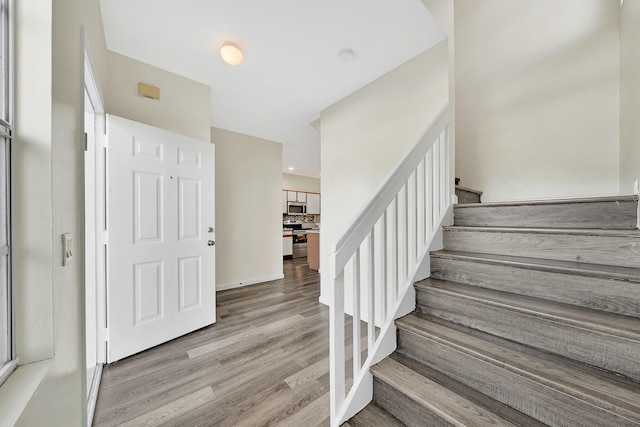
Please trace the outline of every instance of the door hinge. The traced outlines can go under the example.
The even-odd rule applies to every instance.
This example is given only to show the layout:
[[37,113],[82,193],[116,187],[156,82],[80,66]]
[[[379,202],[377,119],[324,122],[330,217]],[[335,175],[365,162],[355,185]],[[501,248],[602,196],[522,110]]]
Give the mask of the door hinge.
[[105,230],[102,230],[97,233],[99,242],[98,243],[105,245],[105,250],[106,252],[106,247],[108,243],[108,232],[105,228]]
[[108,143],[108,139],[105,133],[102,135],[97,135],[97,142],[100,147],[104,147],[105,148],[108,146],[107,141]]
[[88,133],[84,132],[84,150],[85,152],[88,151]]

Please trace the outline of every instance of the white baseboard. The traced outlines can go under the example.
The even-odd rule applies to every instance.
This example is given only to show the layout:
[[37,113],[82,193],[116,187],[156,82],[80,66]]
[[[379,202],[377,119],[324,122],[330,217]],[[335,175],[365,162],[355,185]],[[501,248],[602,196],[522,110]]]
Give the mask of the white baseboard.
[[234,282],[220,285],[216,285],[216,291],[228,290],[265,282],[282,279],[284,278],[284,274],[280,274],[266,277],[247,280],[239,282]]
[[319,298],[319,302],[322,304],[326,305],[328,308],[330,305],[330,300],[321,295]]

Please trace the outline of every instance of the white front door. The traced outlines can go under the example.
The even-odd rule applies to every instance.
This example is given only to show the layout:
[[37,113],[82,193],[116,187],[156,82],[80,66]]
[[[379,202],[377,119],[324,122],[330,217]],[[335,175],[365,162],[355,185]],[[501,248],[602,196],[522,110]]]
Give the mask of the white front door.
[[108,298],[108,362],[115,361],[165,342],[215,322],[214,171],[214,146],[209,143],[115,116],[109,115],[107,119],[108,156]]

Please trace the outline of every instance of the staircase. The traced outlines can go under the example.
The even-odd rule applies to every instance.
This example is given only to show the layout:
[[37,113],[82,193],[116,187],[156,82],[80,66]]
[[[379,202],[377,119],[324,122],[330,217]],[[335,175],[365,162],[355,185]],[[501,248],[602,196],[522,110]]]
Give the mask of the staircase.
[[640,233],[638,229],[638,196],[455,206],[455,226],[444,228],[444,250],[431,253],[431,277],[416,284],[416,311],[396,321],[399,346],[394,353],[370,369],[374,377],[374,401],[343,426],[404,426],[640,426]]

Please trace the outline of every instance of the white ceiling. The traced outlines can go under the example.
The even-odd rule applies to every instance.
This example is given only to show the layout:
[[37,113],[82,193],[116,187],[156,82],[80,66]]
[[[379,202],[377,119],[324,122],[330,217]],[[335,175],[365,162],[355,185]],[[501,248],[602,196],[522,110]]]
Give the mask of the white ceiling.
[[[317,177],[320,172],[320,134],[310,124],[319,117],[322,110],[419,54],[445,38],[443,34],[420,0],[100,0],[108,49],[211,86],[211,120],[212,126],[280,142],[283,146],[283,169],[289,173]],[[244,63],[235,67],[224,64],[219,55],[219,49],[227,40],[235,43],[244,51]],[[343,63],[338,55],[343,48],[351,48],[355,53],[354,61]]]

